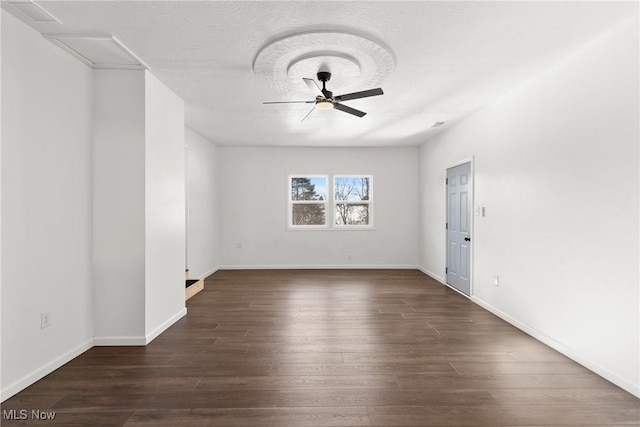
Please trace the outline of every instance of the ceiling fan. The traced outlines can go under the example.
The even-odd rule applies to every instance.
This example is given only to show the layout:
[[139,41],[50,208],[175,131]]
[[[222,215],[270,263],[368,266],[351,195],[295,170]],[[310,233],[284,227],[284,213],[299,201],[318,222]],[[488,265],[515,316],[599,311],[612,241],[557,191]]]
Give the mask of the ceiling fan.
[[331,77],[331,73],[327,71],[319,71],[317,75],[318,80],[322,82],[322,90],[314,79],[307,78],[303,78],[306,84],[316,96],[316,100],[306,101],[285,101],[265,102],[262,104],[275,104],[300,103],[315,104],[314,108],[301,120],[304,121],[315,109],[322,110],[336,109],[362,118],[366,113],[362,111],[349,107],[340,102],[345,101],[373,96],[382,95],[384,91],[380,88],[334,96],[332,92],[326,89],[326,83]]

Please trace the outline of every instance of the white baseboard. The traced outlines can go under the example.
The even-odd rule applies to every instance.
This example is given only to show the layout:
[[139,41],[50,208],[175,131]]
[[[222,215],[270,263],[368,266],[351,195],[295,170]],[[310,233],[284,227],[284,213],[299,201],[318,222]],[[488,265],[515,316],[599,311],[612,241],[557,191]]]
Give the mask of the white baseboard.
[[420,266],[416,267],[422,272],[427,275],[444,285],[446,285],[446,280],[442,277]]
[[52,361],[19,379],[19,380],[8,386],[0,392],[0,401],[3,402],[34,383],[88,350],[94,346],[94,339],[90,339]]
[[186,308],[182,308],[179,312],[172,316],[155,329],[145,336],[122,336],[100,337],[94,337],[94,346],[145,346],[167,329],[177,321],[186,315],[187,311]]
[[26,375],[0,391],[0,402],[3,402],[26,388],[62,366],[80,355],[94,346],[143,346],[149,343],[177,321],[181,318],[185,316],[187,312],[186,308],[182,308],[181,310],[145,337],[146,336],[100,337],[95,337],[78,346],[64,354],[42,367]]
[[421,267],[418,267],[419,270],[432,278],[448,288],[464,297],[469,299],[470,297],[454,287],[448,284],[444,278]]
[[569,347],[559,342],[534,328],[530,327],[482,300],[473,296],[470,299],[478,305],[492,313],[526,333],[541,342],[559,352],[621,388],[637,397],[640,397],[640,384],[634,384],[612,372],[608,369],[594,362],[580,353]]
[[318,265],[312,265],[224,265],[217,268],[220,270],[260,270],[258,269],[271,270],[280,269],[285,270],[308,269],[414,269],[414,270],[419,268],[414,265],[369,265],[357,264],[359,265],[351,264],[334,264],[330,265],[326,264]]
[[109,337],[94,337],[94,346],[142,346],[146,345],[146,336],[111,336]]
[[148,344],[176,322],[187,314],[187,308],[183,308],[174,315],[164,322],[150,333],[146,336],[144,345]]
[[217,266],[213,268],[199,277],[199,279],[204,279],[209,276],[213,274],[221,268],[218,266]]

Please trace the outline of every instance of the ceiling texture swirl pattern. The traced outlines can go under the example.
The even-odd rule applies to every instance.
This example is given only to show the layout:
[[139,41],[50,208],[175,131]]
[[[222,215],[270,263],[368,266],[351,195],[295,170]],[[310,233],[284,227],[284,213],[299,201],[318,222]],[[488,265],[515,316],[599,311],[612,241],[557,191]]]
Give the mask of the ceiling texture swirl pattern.
[[326,31],[317,31],[289,35],[266,45],[259,50],[253,64],[253,72],[262,78],[268,86],[286,96],[309,97],[309,91],[302,78],[315,78],[319,70],[332,72],[331,87],[335,94],[351,92],[378,86],[394,71],[395,63],[393,55],[388,49],[369,39],[348,32]]

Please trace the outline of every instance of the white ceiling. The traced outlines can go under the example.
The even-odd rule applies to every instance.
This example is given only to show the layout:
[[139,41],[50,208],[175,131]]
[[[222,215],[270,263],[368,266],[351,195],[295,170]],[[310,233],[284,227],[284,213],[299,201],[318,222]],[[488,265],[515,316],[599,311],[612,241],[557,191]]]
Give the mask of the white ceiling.
[[[219,145],[284,146],[381,146],[416,145],[451,126],[473,111],[522,84],[626,18],[637,14],[638,2],[506,2],[462,1],[384,2],[300,1],[296,2],[196,1],[38,1],[42,6],[60,20],[62,24],[29,23],[43,33],[101,33],[114,35],[149,66],[158,78],[186,101],[186,125]],[[384,71],[375,82],[384,89],[384,96],[348,101],[344,104],[368,112],[363,119],[337,111],[316,111],[301,123],[311,104],[262,105],[262,101],[315,98],[299,91],[300,77],[275,76],[291,87],[291,91],[271,85],[263,74],[254,72],[254,62],[259,52],[271,43],[296,34],[316,33],[318,49],[323,50],[322,34],[349,34],[371,43],[389,54]],[[339,58],[334,66],[345,73],[358,74],[357,68]],[[448,123],[437,130],[429,126],[439,120]],[[372,87],[353,87],[355,80],[348,89],[364,90]],[[334,75],[336,84],[344,86],[339,77]]]

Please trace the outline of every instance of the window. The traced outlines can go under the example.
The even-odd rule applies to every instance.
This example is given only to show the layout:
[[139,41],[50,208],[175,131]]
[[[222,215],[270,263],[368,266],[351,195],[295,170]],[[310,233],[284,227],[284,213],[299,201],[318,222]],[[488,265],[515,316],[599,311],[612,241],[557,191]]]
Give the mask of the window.
[[289,180],[289,225],[295,228],[326,227],[327,223],[326,217],[327,207],[327,182],[328,180],[326,176],[291,176]]
[[301,175],[289,175],[288,208],[289,227],[293,229],[358,229],[371,228],[372,176],[366,175],[335,175],[330,177],[326,175]]
[[371,176],[335,176],[333,188],[334,190],[334,207],[335,219],[334,223],[336,227],[351,226],[367,226],[371,225],[370,219],[371,187]]

